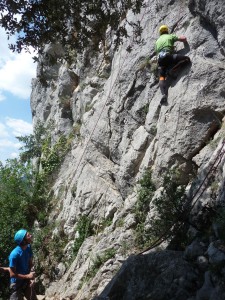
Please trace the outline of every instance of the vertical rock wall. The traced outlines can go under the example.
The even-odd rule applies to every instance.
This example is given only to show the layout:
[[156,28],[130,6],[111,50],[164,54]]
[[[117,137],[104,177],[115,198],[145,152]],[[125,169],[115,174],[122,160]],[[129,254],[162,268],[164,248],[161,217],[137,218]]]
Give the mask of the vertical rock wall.
[[[168,281],[165,286],[173,284],[177,297],[171,298],[159,293],[160,288],[156,281],[146,292],[147,281],[140,288],[140,278],[147,276],[141,273],[139,264],[146,263],[130,259],[123,269],[128,279],[121,283],[122,289],[116,295],[114,291],[119,283],[116,278],[111,284],[109,288],[102,292],[128,255],[135,252],[133,245],[134,235],[132,229],[135,223],[132,209],[136,201],[137,193],[136,184],[146,168],[151,168],[156,185],[159,189],[166,170],[176,167],[180,170],[182,184],[189,185],[193,177],[197,178],[195,188],[191,185],[190,194],[194,192],[210,166],[210,160],[216,156],[225,137],[223,119],[225,111],[224,97],[225,63],[225,38],[224,29],[225,11],[223,1],[201,1],[195,0],[185,1],[146,1],[139,15],[135,16],[128,11],[128,21],[139,21],[143,29],[139,43],[135,43],[135,37],[130,28],[130,38],[126,39],[117,51],[113,51],[112,35],[109,31],[106,44],[100,46],[100,53],[96,54],[85,50],[82,55],[77,55],[74,63],[70,65],[59,63],[50,64],[49,59],[52,55],[58,58],[62,58],[63,50],[60,46],[46,46],[45,53],[38,68],[37,78],[33,80],[31,103],[34,125],[39,121],[52,125],[52,140],[56,141],[62,133],[67,135],[73,133],[74,137],[71,150],[65,158],[56,177],[52,190],[57,202],[49,218],[64,222],[64,231],[71,241],[65,249],[65,256],[69,255],[69,249],[76,237],[76,224],[82,214],[91,217],[96,227],[96,234],[86,239],[73,263],[61,272],[56,281],[49,284],[46,293],[46,299],[90,299],[102,293],[102,299],[202,299],[197,294],[204,284],[204,269],[197,286],[188,288],[183,286],[181,293],[178,286],[187,267],[192,278],[198,278],[192,266],[182,260],[180,253],[165,253],[165,257],[172,261],[180,261],[181,270],[173,276],[177,280]],[[177,51],[190,57],[192,64],[181,72],[176,80],[172,80],[169,92],[168,105],[160,106],[160,95],[157,78],[154,73],[155,63],[147,67],[147,60],[154,50],[154,43],[158,36],[158,28],[160,24],[167,24],[170,28],[179,20],[174,32],[178,35],[184,34],[188,40],[188,44],[185,48],[182,43],[177,43]],[[100,268],[92,280],[82,286],[87,272],[95,257],[110,248],[114,248],[117,254]],[[199,200],[198,208],[193,212],[193,218],[198,219],[198,215],[205,203],[212,201],[210,187]],[[151,259],[156,260],[154,254],[146,258],[148,265],[156,271],[154,278],[158,278],[163,266],[156,266]],[[217,175],[218,185],[224,184],[224,161],[222,157]],[[216,201],[224,201],[224,193],[219,193]],[[110,220],[109,226],[103,226],[103,220]],[[169,275],[162,272],[163,281]],[[139,288],[135,294],[135,279]],[[129,268],[129,261],[133,267],[132,273]],[[129,46],[133,51],[126,51]]]

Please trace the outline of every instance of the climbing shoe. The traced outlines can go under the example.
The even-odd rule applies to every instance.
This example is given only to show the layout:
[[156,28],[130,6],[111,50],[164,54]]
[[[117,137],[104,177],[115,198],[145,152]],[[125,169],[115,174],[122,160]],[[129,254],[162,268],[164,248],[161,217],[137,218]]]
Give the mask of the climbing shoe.
[[168,96],[167,95],[163,95],[161,99],[160,104],[162,105],[167,103],[167,100]]

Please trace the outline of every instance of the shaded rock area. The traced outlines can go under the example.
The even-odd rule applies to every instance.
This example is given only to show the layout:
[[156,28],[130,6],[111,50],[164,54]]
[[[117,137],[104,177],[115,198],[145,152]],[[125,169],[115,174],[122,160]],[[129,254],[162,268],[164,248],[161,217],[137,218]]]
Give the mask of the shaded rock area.
[[[119,272],[117,273],[99,296],[93,298],[93,300],[140,299],[150,299],[154,300],[163,299],[181,299],[197,300],[210,299],[225,299],[225,293],[223,288],[223,279],[219,270],[224,264],[224,247],[220,249],[211,244],[206,252],[206,245],[199,241],[195,241],[185,252],[173,251],[166,250],[137,256],[129,257],[125,263],[121,267]],[[216,266],[220,266],[218,270],[214,269],[209,271],[209,266]],[[222,285],[218,286],[220,280]],[[211,259],[215,259],[213,263]]]
[[[145,1],[140,13],[136,16],[129,10],[127,16],[129,22],[139,22],[143,29],[140,41],[136,43],[131,27],[127,26],[129,36],[115,52],[113,44],[113,33],[108,30],[104,48],[99,44],[99,53],[86,48],[82,54],[76,54],[72,64],[62,63],[63,49],[58,45],[47,45],[38,67],[37,76],[32,83],[31,105],[34,125],[42,123],[49,128],[52,147],[64,134],[72,146],[51,179],[49,224],[56,224],[48,243],[60,229],[66,241],[61,258],[56,260],[48,254],[43,264],[48,271],[42,274],[39,279],[44,287],[46,300],[107,300],[175,299],[186,300],[224,300],[225,269],[224,222],[216,220],[217,209],[223,213],[225,202],[224,184],[225,180],[225,126],[224,122],[225,108],[225,8],[222,0],[198,0],[162,1]],[[134,214],[138,199],[139,181],[147,169],[151,171],[156,191],[153,198],[163,190],[163,179],[166,172],[173,169],[179,173],[178,183],[184,185],[189,202],[185,220],[185,243],[178,245],[176,236],[173,241],[164,239],[162,244],[141,256],[137,254],[142,250],[136,242],[137,219]],[[174,33],[187,36],[188,44],[176,43],[176,51],[190,57],[192,63],[181,71],[176,79],[170,81],[167,105],[160,105],[161,96],[156,73],[156,57],[152,58],[159,25],[166,24],[171,28],[177,22]],[[94,231],[83,239],[78,252],[74,256],[74,245],[79,238],[77,227],[82,216],[89,218]],[[155,214],[150,204],[146,209],[146,216],[151,217]],[[142,227],[148,228],[149,222],[147,217]]]
[[116,300],[117,299],[131,300],[136,299],[150,299],[154,300],[169,299],[186,299],[194,294],[201,283],[198,272],[190,265],[182,259],[182,253],[177,251],[176,252],[170,251],[163,251],[165,252],[153,253],[135,257],[131,257],[122,265],[120,270],[116,276],[112,280],[99,297],[94,298],[95,300],[108,299]]

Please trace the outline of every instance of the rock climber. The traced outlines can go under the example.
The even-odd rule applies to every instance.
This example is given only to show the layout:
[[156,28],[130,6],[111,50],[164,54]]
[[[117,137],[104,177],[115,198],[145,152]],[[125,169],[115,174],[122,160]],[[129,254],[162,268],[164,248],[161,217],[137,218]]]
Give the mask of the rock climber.
[[32,257],[33,256],[31,248],[32,236],[26,229],[21,229],[15,233],[14,239],[17,245],[12,251],[9,256],[9,263],[10,285],[10,300],[21,300],[25,298],[31,300],[38,300],[35,292],[34,287],[35,272],[31,271],[33,266]]
[[169,34],[169,29],[167,25],[162,25],[159,29],[160,36],[157,40],[155,46],[155,51],[158,57],[159,79],[159,86],[162,94],[161,103],[162,104],[167,102],[168,95],[168,91],[167,76],[174,78],[178,77],[177,76],[177,71],[180,67],[190,63],[190,57],[174,53],[174,43],[178,41],[180,42],[187,43],[187,39],[183,35],[179,37],[174,34]]

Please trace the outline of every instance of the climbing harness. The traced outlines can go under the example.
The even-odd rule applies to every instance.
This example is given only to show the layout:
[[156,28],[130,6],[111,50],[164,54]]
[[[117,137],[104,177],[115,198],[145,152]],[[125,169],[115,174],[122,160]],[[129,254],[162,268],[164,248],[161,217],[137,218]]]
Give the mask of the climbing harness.
[[162,59],[166,57],[166,56],[170,54],[169,50],[167,49],[163,49],[159,52],[158,57],[158,59]]

